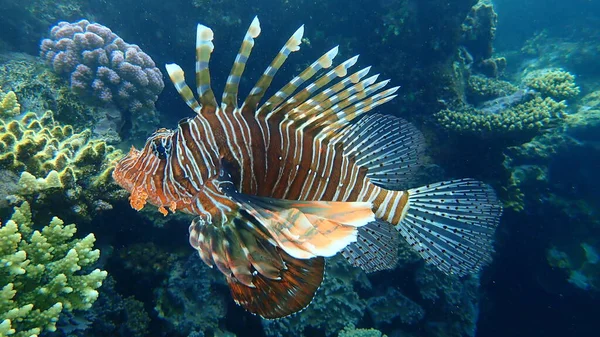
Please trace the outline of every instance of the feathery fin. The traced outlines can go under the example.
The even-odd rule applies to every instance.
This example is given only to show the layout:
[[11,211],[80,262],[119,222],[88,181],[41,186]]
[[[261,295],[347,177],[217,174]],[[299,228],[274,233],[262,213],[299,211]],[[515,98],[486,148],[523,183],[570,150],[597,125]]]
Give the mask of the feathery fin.
[[357,227],[363,226],[375,220],[371,202],[342,202],[286,200],[255,196],[239,193],[231,181],[231,176],[222,167],[219,178],[219,190],[239,204],[241,208],[266,229],[275,243],[293,257],[306,259],[318,256],[332,256],[357,239]]
[[462,179],[436,183],[422,187],[408,190],[408,202],[404,210],[403,219],[397,227],[401,234],[408,242],[427,262],[432,263],[447,274],[456,274],[460,276],[470,273],[479,271],[483,265],[491,261],[491,255],[493,251],[493,235],[498,224],[502,211],[502,206],[491,187],[479,181],[471,179]]
[[358,228],[358,238],[356,242],[352,243],[342,250],[341,253],[353,266],[359,267],[368,273],[395,268],[398,261],[399,234],[392,224],[386,222],[381,220],[376,220],[362,227]]
[[387,189],[398,190],[409,187],[411,183],[425,147],[425,140],[422,134],[410,123],[397,117],[374,114],[366,117],[345,130],[340,136],[344,144],[344,150],[343,155],[354,158],[356,165],[368,168],[367,177],[375,184]]
[[323,256],[310,259],[296,259],[278,249],[287,268],[281,271],[281,277],[278,281],[267,278],[259,274],[255,278],[253,287],[248,287],[231,278],[226,278],[231,290],[232,296],[236,302],[247,310],[264,318],[270,319],[281,318],[306,308],[311,302],[323,279],[325,262]]

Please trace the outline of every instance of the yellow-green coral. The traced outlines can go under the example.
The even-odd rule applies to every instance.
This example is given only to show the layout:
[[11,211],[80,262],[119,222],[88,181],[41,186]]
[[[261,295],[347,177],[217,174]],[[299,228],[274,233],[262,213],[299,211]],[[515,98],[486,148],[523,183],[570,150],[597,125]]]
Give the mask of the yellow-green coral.
[[375,329],[356,329],[354,325],[352,324],[347,325],[342,331],[339,332],[338,337],[388,337],[380,331]]
[[483,111],[468,107],[457,111],[446,109],[438,112],[435,116],[441,126],[449,130],[462,133],[467,133],[490,136],[508,136],[539,131],[550,126],[556,119],[564,117],[564,111],[566,108],[565,102],[557,102],[548,97],[544,98],[537,97],[529,101],[501,111],[500,113],[487,113]]
[[506,81],[499,80],[495,78],[489,78],[484,76],[474,75],[469,77],[468,82],[468,89],[467,93],[470,99],[476,101],[483,101],[498,97],[510,95],[518,90],[517,87]]
[[523,80],[523,83],[530,88],[540,92],[545,97],[550,97],[557,100],[567,100],[575,97],[580,93],[580,89],[576,84],[574,75],[566,71],[559,69],[543,69],[533,71],[527,74]]
[[97,269],[87,270],[99,259],[100,251],[92,248],[96,239],[92,233],[81,239],[73,238],[76,228],[74,224],[66,225],[58,218],[54,217],[48,225],[35,231],[29,204],[25,202],[20,207],[16,207],[11,219],[0,228],[0,282],[3,286],[0,290],[0,336],[22,337],[37,336],[44,331],[54,331],[60,314],[64,310],[68,311],[89,309],[98,297],[98,289],[107,275],[106,271]]
[[39,117],[34,113],[28,113],[20,120],[14,120],[7,122],[0,120],[0,166],[19,172],[26,171],[36,177],[45,177],[53,170],[58,172],[61,182],[66,185],[87,175],[93,175],[97,177],[95,183],[104,183],[108,180],[115,161],[122,153],[108,145],[104,141],[91,138],[91,133],[88,129],[76,134],[70,125],[63,126],[55,122],[51,110]]
[[12,91],[5,94],[0,91],[0,118],[11,117],[20,114],[20,104],[18,103],[16,94]]

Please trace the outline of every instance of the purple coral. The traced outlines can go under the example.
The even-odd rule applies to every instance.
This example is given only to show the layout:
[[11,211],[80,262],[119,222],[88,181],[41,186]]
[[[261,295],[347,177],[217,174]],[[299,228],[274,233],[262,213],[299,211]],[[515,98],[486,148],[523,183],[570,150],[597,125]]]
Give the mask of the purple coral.
[[75,23],[61,22],[52,28],[48,39],[44,39],[41,43],[41,56],[53,69],[56,73],[70,77],[72,90],[78,94],[93,99],[98,103],[105,105],[113,104],[122,109],[134,112],[145,108],[153,109],[158,96],[164,87],[162,74],[155,64],[153,60],[136,45],[127,43],[105,26],[84,20]]

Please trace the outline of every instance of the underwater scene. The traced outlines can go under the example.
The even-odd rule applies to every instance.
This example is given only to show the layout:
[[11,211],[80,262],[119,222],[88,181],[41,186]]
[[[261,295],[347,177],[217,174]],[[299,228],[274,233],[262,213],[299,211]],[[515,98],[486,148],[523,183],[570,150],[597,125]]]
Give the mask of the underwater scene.
[[600,2],[587,0],[267,0],[245,1],[221,0],[0,0],[0,337],[120,336],[217,337],[367,337],[596,336],[600,289]]

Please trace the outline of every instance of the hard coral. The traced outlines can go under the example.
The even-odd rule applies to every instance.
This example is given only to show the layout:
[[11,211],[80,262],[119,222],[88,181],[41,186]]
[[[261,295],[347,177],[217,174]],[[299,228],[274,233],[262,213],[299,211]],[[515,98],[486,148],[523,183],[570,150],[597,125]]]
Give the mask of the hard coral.
[[113,104],[124,110],[136,112],[145,108],[152,110],[160,92],[164,87],[161,71],[155,66],[155,62],[136,45],[127,43],[105,26],[84,20],[75,23],[61,22],[52,28],[49,39],[44,39],[41,44],[41,56],[58,73],[70,77],[72,90],[85,97],[93,98],[95,102],[105,105]]
[[580,89],[575,83],[575,76],[568,72],[560,69],[543,69],[530,72],[524,77],[523,82],[526,86],[539,92],[545,97],[550,97],[557,100],[566,100],[574,98],[580,93]]
[[497,113],[487,113],[483,110],[479,110],[468,106],[458,110],[445,109],[435,114],[439,124],[446,129],[454,132],[465,133],[483,137],[518,138],[534,135],[539,131],[551,126],[558,120],[563,118],[566,105],[562,102],[557,102],[548,97],[543,99],[539,97],[535,97],[534,99],[503,110]]
[[20,112],[20,104],[18,103],[16,94],[12,91],[5,94],[0,91],[0,118],[12,117],[18,115]]
[[25,202],[20,207],[16,207],[13,216],[0,229],[0,284],[4,285],[0,290],[0,336],[10,335],[15,337],[36,336],[43,332],[56,330],[56,323],[62,311],[85,310],[89,309],[98,297],[98,289],[107,275],[106,271],[89,268],[99,259],[100,251],[92,248],[96,238],[91,233],[82,239],[72,238],[77,230],[74,224],[65,226],[62,220],[56,217],[46,226],[39,230],[35,230],[29,203]]
[[[114,164],[123,153],[103,141],[92,138],[89,129],[77,134],[70,125],[62,125],[56,122],[50,110],[40,116],[30,112],[19,119],[0,120],[0,166],[20,176],[17,193],[3,196],[12,200],[26,200],[35,201],[36,210],[40,210],[47,206],[60,206],[61,211],[70,210],[77,220],[89,220],[92,211],[110,208],[110,204],[100,198],[119,198],[111,193],[119,190],[110,177]],[[62,212],[62,217],[67,216]]]

